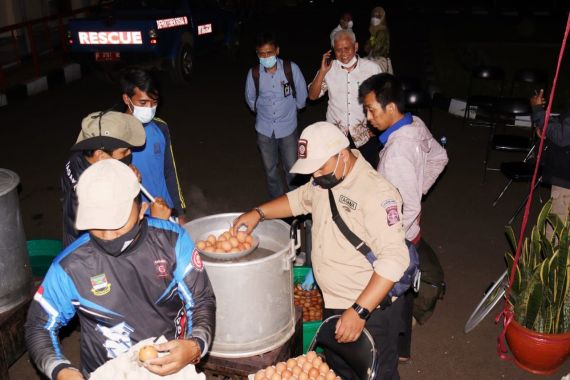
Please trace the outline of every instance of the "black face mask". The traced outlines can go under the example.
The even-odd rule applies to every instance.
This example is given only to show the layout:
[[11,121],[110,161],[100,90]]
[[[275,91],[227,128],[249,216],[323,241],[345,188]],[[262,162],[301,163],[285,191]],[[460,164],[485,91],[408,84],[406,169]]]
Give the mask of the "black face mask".
[[110,255],[117,257],[123,253],[128,247],[132,245],[134,241],[136,241],[140,233],[141,229],[141,223],[139,222],[134,225],[132,229],[125,234],[121,236],[111,240],[105,240],[98,238],[91,234],[90,236],[100,248]]
[[129,166],[132,162],[132,154],[128,154],[128,155],[124,157],[119,160],[120,161],[126,165]]
[[[336,177],[335,173],[339,163],[340,159],[340,155],[339,154],[335,168],[331,173],[317,177],[313,178],[314,183],[324,189],[330,189],[334,187],[344,180],[345,175],[343,172],[343,176],[340,179]],[[343,171],[346,170],[346,163],[343,162],[344,167]]]

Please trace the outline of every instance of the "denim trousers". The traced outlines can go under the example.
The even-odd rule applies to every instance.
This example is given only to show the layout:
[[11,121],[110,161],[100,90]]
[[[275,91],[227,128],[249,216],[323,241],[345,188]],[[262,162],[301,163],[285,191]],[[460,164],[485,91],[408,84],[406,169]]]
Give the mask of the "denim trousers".
[[[291,183],[294,177],[289,171],[297,159],[298,133],[296,129],[292,134],[282,138],[268,137],[257,132],[257,144],[260,151],[265,172],[268,192],[271,199],[276,198],[295,188]],[[283,177],[286,183],[284,185],[282,179]],[[280,171],[283,170],[283,175]]]

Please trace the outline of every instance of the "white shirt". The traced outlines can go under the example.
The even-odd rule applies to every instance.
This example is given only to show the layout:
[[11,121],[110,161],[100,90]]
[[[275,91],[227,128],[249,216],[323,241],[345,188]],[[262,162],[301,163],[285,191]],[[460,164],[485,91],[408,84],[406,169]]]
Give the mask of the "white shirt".
[[380,67],[375,63],[369,60],[359,57],[356,66],[352,71],[348,72],[338,60],[334,60],[331,68],[324,78],[319,96],[320,98],[328,91],[329,98],[326,119],[327,121],[336,125],[347,135],[349,132],[356,146],[359,147],[365,144],[369,140],[371,133],[368,127],[362,104],[358,102],[358,89],[362,82],[373,75],[381,73]]

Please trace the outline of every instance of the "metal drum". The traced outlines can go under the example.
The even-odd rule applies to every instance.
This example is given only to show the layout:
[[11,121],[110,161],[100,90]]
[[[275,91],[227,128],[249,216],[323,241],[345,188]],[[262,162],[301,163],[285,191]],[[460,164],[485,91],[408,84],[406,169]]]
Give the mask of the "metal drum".
[[19,178],[17,174],[7,169],[0,169],[0,284],[0,313],[5,312],[31,296],[31,271],[26,246],[26,241],[19,206],[17,187],[19,183]]
[[[284,344],[294,333],[294,318],[292,264],[296,248],[294,240],[290,238],[290,226],[279,219],[261,222],[253,233],[259,238],[259,247],[247,256],[234,260],[225,261],[213,259],[202,255],[202,259],[215,293],[217,305],[215,335],[210,355],[225,358],[239,358],[261,354],[272,350]],[[227,230],[233,220],[240,214],[230,213],[214,215],[194,220],[184,226],[194,241],[203,240],[213,231]]]

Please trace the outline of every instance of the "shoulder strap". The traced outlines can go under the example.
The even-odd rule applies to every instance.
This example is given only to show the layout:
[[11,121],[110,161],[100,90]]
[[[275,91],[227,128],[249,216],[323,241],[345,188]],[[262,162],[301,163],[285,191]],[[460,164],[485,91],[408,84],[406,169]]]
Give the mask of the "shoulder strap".
[[368,261],[372,264],[376,259],[371,250],[362,239],[361,239],[350,230],[343,220],[338,211],[334,197],[331,190],[328,188],[329,201],[331,209],[332,215],[333,220],[339,229],[345,237],[359,252],[365,256]]
[[287,80],[291,87],[293,96],[296,100],[296,89],[292,71],[292,66],[291,61],[287,60],[283,61],[284,68],[284,72]]
[[254,83],[256,93],[255,100],[255,105],[259,96],[259,90],[260,72],[260,68],[259,64],[257,64],[252,67],[252,76]]

